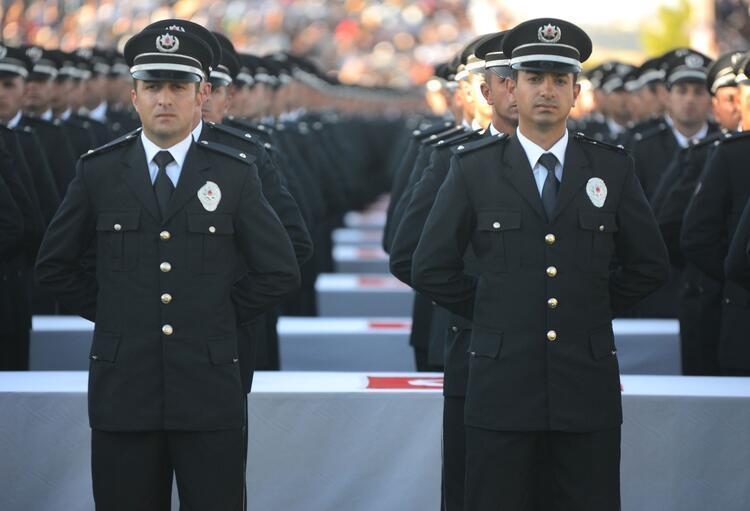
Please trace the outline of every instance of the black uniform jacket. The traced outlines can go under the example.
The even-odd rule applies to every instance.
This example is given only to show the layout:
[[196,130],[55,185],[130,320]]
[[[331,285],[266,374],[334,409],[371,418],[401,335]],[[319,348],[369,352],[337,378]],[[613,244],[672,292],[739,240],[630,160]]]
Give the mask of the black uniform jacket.
[[[153,430],[210,430],[240,428],[245,422],[244,398],[237,353],[237,324],[257,316],[299,285],[299,275],[293,247],[279,219],[264,198],[255,166],[233,149],[204,141],[191,144],[165,218],[161,220],[140,138],[134,134],[79,159],[75,177],[41,244],[36,270],[39,283],[51,289],[66,309],[96,322],[91,355],[89,386],[89,415],[92,428],[116,431]],[[202,206],[198,192],[211,181],[222,195],[214,212]],[[81,254],[94,243],[96,274],[89,273],[80,261]],[[236,283],[242,278],[243,286],[238,293]]]
[[[458,150],[430,214],[414,256],[412,280],[414,287],[453,311],[473,320],[465,420],[468,425],[498,430],[539,430],[594,431],[618,426],[621,422],[619,374],[611,322],[613,317],[662,285],[668,277],[668,255],[654,218],[633,170],[632,161],[624,151],[578,136],[570,137],[555,211],[548,223],[527,157],[517,139],[488,138],[465,153]],[[596,207],[585,191],[592,178],[600,178],[608,190],[603,207]],[[478,278],[464,272],[464,254],[470,245],[478,258]]]
[[[708,161],[685,214],[680,241],[685,258],[714,279],[724,281],[724,265],[729,243],[733,237],[741,215],[750,195],[750,177],[745,162],[750,146],[750,132],[740,132],[729,138],[723,139]],[[750,349],[745,326],[750,308],[750,293],[730,279],[724,282],[724,298],[722,308],[722,324],[719,345],[719,362],[722,368],[750,370]]]
[[727,279],[734,281],[743,286],[746,290],[750,291],[750,200],[746,206],[737,226],[734,236],[731,243],[725,263],[725,270]]

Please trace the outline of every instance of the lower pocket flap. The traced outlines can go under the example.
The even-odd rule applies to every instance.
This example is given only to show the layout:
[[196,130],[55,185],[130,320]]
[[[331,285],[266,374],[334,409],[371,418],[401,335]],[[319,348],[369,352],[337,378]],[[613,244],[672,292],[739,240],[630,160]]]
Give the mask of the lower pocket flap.
[[90,352],[90,359],[94,360],[110,362],[115,362],[121,337],[118,335],[99,332],[94,332],[92,344]]
[[596,361],[609,356],[613,355],[616,351],[613,332],[610,326],[606,328],[595,331],[590,334],[590,344],[593,356]]
[[502,332],[493,331],[482,328],[478,328],[475,326],[472,332],[469,351],[472,356],[483,357],[497,358],[501,349],[503,341],[503,336]]
[[222,339],[212,340],[208,342],[208,349],[211,362],[216,365],[223,364],[230,364],[238,362],[237,345],[235,338],[224,338]]

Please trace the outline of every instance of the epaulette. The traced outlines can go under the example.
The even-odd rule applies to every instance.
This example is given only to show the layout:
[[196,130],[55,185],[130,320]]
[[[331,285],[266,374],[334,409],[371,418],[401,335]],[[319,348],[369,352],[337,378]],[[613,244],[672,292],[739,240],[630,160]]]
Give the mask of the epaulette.
[[744,139],[750,137],[750,130],[745,130],[747,131],[742,131],[731,133],[726,137],[721,140],[720,144],[730,143],[737,140]]
[[453,136],[441,139],[432,146],[437,148],[448,147],[472,138],[478,135],[481,136],[484,130],[481,129],[473,131],[463,131]]
[[89,151],[80,157],[84,159],[101,154],[115,148],[126,145],[126,144],[131,142],[138,137],[142,129],[143,128],[136,128],[136,129],[113,140],[97,148],[89,150]]
[[204,148],[223,155],[228,156],[240,162],[247,164],[252,164],[256,158],[253,155],[249,155],[234,148],[219,143],[209,142],[204,140],[198,142],[198,147]]
[[272,130],[266,126],[261,124],[255,125],[245,119],[239,118],[232,116],[226,118],[233,123],[242,127],[243,130],[246,130],[252,133],[257,133],[265,135],[269,135],[272,134]]
[[237,138],[249,141],[255,141],[255,139],[250,132],[241,130],[227,126],[223,124],[219,124],[212,122],[205,123],[218,131],[219,131],[228,135],[233,136]]
[[619,152],[626,153],[628,152],[623,145],[618,145],[612,144],[605,142],[589,137],[582,133],[578,132],[573,134],[574,139],[585,143]]
[[457,134],[466,132],[464,126],[457,126],[453,125],[453,126],[445,130],[432,134],[425,138],[421,140],[421,144],[433,144],[444,138],[451,137]]
[[453,122],[447,121],[439,123],[430,125],[422,129],[416,129],[411,133],[418,140],[422,140],[430,136],[441,132],[455,125]]
[[633,141],[639,141],[650,138],[663,132],[668,129],[667,123],[661,120],[659,123],[642,131],[638,132],[633,135]]
[[487,137],[483,137],[479,140],[464,144],[459,145],[451,148],[452,153],[455,155],[462,155],[491,145],[508,139],[508,135],[504,133],[499,133],[496,135]]
[[688,147],[688,149],[693,150],[701,149],[707,146],[714,145],[719,145],[723,141],[732,138],[735,134],[735,132],[727,131],[729,130],[722,130],[712,133],[708,135],[702,139],[692,142]]

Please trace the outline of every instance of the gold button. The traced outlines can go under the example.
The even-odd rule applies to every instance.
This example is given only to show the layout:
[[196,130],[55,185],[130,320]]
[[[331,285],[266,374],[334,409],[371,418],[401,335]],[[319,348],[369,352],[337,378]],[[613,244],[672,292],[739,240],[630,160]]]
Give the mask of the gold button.
[[559,303],[557,299],[555,298],[550,298],[547,303],[549,308],[552,309],[558,308],[557,307]]
[[216,228],[214,226],[210,226],[208,230],[209,230],[209,232],[213,234],[214,233],[216,232]]
[[162,328],[162,333],[165,335],[169,336],[173,334],[173,330],[174,331],[172,326],[168,324],[164,324]]
[[546,272],[548,277],[556,277],[556,276],[558,272],[556,267],[552,266],[551,266],[547,268]]
[[604,232],[605,231],[605,227],[604,225],[600,225],[598,228],[598,229],[600,232]]
[[168,304],[172,301],[172,297],[170,294],[166,293],[165,293],[161,295],[161,302],[164,304]]
[[555,341],[557,338],[557,333],[553,330],[551,330],[547,332],[547,339],[550,341]]
[[552,245],[556,242],[556,238],[554,234],[548,234],[545,236],[545,240],[546,244],[551,245]]
[[171,236],[170,232],[166,231],[162,231],[159,236],[161,240],[168,240],[172,237]]
[[493,224],[493,228],[496,229],[500,229],[501,225],[499,222],[494,222]]
[[114,228],[115,231],[121,231],[122,227],[121,224],[117,223],[119,224],[114,224],[113,228]]
[[164,262],[160,264],[160,270],[165,273],[170,272],[171,270],[171,264],[167,262]]

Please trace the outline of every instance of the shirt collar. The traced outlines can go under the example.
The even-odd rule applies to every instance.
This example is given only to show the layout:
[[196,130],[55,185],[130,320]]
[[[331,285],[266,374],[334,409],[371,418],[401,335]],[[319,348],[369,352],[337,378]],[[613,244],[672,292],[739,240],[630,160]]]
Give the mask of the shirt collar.
[[148,139],[144,131],[141,131],[141,139],[145,152],[147,164],[150,164],[157,153],[164,150],[169,151],[178,167],[182,169],[188,151],[193,141],[192,133],[190,134],[178,143],[168,148],[162,148],[157,145]]
[[67,120],[71,117],[72,113],[72,109],[70,108],[69,108],[63,112],[60,116],[59,118],[63,120]]
[[610,118],[607,118],[606,122],[609,130],[612,134],[618,135],[624,132],[626,128]]
[[13,129],[17,127],[21,119],[22,115],[21,111],[19,110],[13,118],[7,123],[7,127],[11,129]]
[[54,117],[51,109],[46,110],[41,116],[41,119],[49,121],[52,121]]
[[680,132],[674,125],[674,122],[668,114],[665,117],[665,122],[669,125],[676,140],[678,144],[682,149],[688,147],[693,140],[699,140],[704,139],[708,132],[708,125],[706,122],[697,133],[691,137],[687,137]]
[[197,142],[199,139],[202,132],[203,127],[203,123],[202,118],[192,132],[191,132],[193,140]]
[[493,136],[495,136],[501,133],[503,133],[502,132],[496,129],[492,123],[490,123],[489,126],[490,134]]
[[99,105],[89,112],[89,117],[96,120],[102,121],[106,121],[107,107],[107,102],[103,101]]
[[543,154],[548,152],[554,154],[558,161],[561,167],[564,167],[565,154],[569,138],[567,128],[562,137],[547,151],[526,137],[521,133],[520,128],[516,128],[516,134],[518,139],[528,159],[530,167],[532,171],[537,164],[539,159]]

